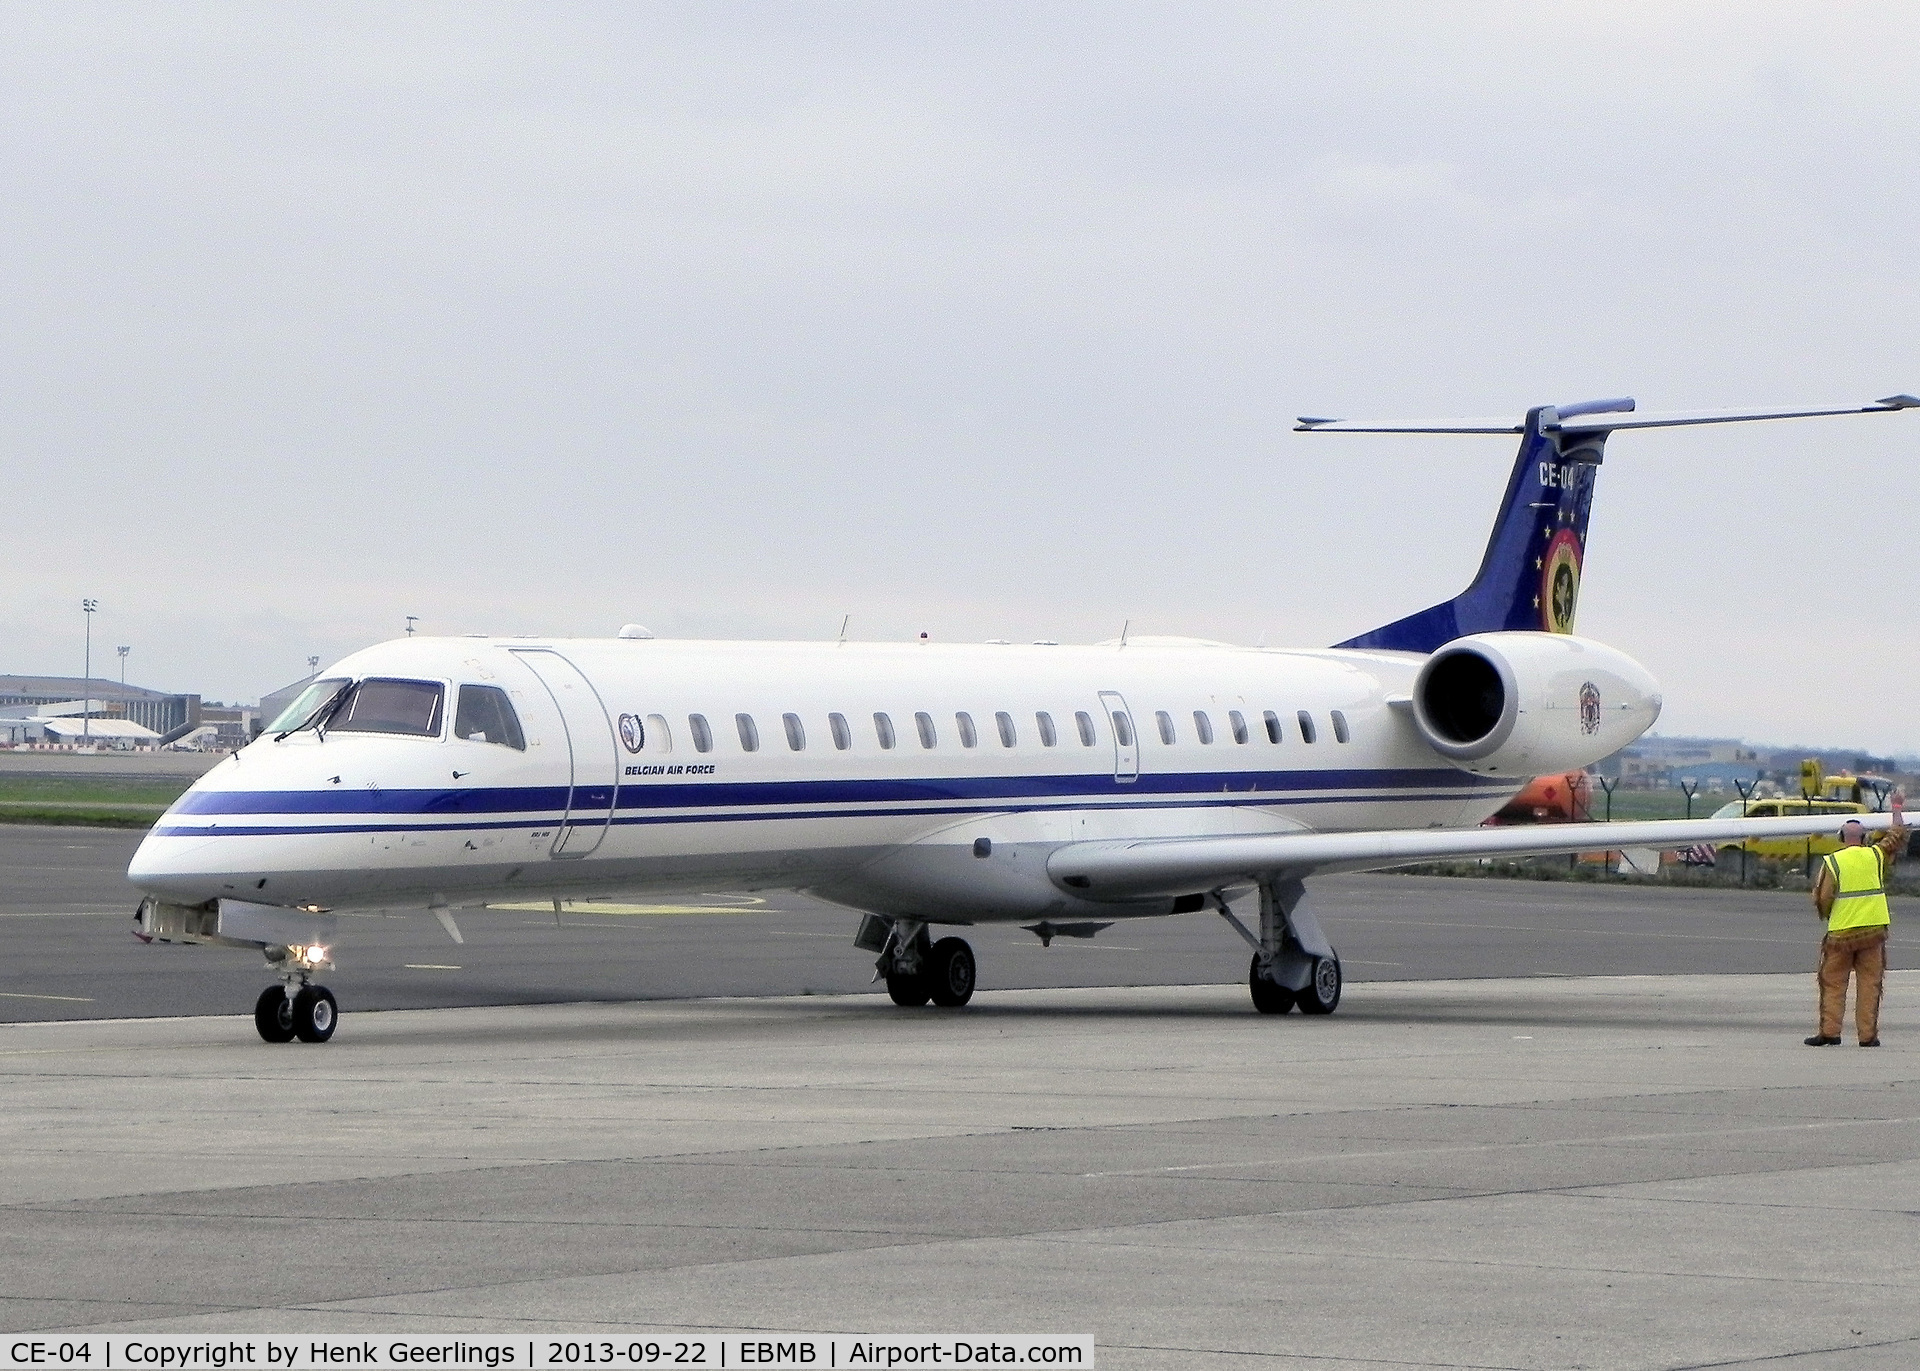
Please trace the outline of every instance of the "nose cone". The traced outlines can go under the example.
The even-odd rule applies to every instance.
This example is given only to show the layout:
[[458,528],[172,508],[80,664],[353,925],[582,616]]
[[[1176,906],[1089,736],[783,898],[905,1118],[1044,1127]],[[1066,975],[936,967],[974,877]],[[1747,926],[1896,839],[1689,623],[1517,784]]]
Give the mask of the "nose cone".
[[167,819],[163,818],[141,843],[130,862],[127,872],[128,880],[142,892],[180,903],[198,903],[220,895],[220,873],[210,869],[211,844],[207,839],[164,836]]

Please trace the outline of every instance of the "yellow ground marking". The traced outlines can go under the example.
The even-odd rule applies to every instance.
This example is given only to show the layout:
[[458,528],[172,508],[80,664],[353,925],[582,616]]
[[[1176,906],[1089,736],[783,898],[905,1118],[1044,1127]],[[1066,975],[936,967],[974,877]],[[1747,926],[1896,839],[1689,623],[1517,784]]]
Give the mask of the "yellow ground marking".
[[80,997],[10,992],[0,992],[0,998],[16,998],[34,1000],[85,1003],[94,1003],[92,997]]
[[447,964],[404,964],[402,969],[433,969],[456,970],[463,969],[462,966]]
[[[757,912],[766,904],[762,897],[741,897],[748,903],[719,905],[656,904],[632,904],[592,901],[562,901],[562,914],[589,914],[645,916]],[[553,901],[541,901],[492,904],[486,907],[494,910],[553,913]]]

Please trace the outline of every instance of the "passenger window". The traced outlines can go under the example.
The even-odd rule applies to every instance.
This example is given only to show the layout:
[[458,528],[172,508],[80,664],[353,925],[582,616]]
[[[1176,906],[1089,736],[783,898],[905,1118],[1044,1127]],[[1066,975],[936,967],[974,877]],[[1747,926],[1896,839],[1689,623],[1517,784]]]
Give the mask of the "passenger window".
[[1014,722],[1011,715],[1005,712],[997,712],[995,718],[1000,741],[1004,747],[1011,748],[1017,744],[1017,736]]
[[645,742],[649,750],[656,753],[670,753],[672,749],[671,732],[666,717],[656,714],[648,714],[645,723]]
[[1134,745],[1134,738],[1130,720],[1126,714],[1120,711],[1112,711],[1111,719],[1117,742],[1122,747],[1129,747]]
[[1193,717],[1198,740],[1203,744],[1211,744],[1215,739],[1209,715],[1203,711],[1194,711]]
[[895,746],[896,736],[889,714],[876,712],[873,717],[877,740],[881,749],[891,749]]
[[700,714],[690,714],[688,718],[690,732],[696,751],[702,753],[711,752],[713,745],[711,729],[705,716]]
[[1316,742],[1316,731],[1314,722],[1311,715],[1308,711],[1302,710],[1297,712],[1297,718],[1304,743],[1312,744]]
[[1052,717],[1049,712],[1037,712],[1035,717],[1040,740],[1044,747],[1052,747],[1057,745],[1057,735]]
[[850,727],[844,715],[837,713],[829,713],[829,723],[834,745],[837,750],[849,750],[852,741]]
[[750,753],[756,751],[759,746],[759,738],[755,722],[749,714],[739,712],[736,716],[736,724],[739,740],[743,750]]
[[515,713],[505,691],[497,687],[477,685],[462,685],[459,689],[454,736],[462,740],[498,744],[525,751],[525,740]]
[[1249,730],[1245,719],[1241,711],[1233,710],[1229,712],[1230,727],[1233,739],[1236,744],[1246,744],[1249,739]]
[[919,739],[923,748],[930,749],[934,748],[938,742],[933,720],[930,714],[923,712],[916,712],[915,719]]
[[1158,732],[1161,742],[1166,745],[1172,745],[1175,741],[1175,734],[1174,725],[1169,713],[1165,711],[1156,711],[1155,716]]
[[1090,715],[1083,711],[1076,711],[1075,718],[1077,731],[1083,746],[1091,747],[1095,745],[1096,739],[1095,727]]
[[1283,731],[1281,723],[1276,713],[1270,709],[1263,713],[1264,727],[1270,743],[1279,745],[1283,740]]
[[1350,730],[1345,716],[1343,712],[1336,710],[1331,712],[1330,716],[1335,736],[1337,742],[1344,744],[1350,742]]
[[334,708],[326,725],[327,731],[349,731],[431,737],[437,737],[441,731],[444,687],[435,682],[369,678],[352,687],[341,704]]
[[962,746],[966,748],[974,748],[977,743],[977,736],[974,724],[970,714],[965,712],[958,712],[955,716],[957,728]]
[[784,713],[783,718],[784,729],[790,749],[797,752],[805,749],[805,732],[799,715],[792,713]]

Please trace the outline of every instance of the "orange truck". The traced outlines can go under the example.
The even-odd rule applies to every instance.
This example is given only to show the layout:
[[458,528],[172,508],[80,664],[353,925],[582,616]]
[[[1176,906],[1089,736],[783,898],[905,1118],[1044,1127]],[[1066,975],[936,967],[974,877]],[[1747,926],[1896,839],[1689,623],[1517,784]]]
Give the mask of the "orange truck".
[[1499,825],[1585,821],[1591,819],[1592,778],[1585,772],[1537,776],[1488,822]]

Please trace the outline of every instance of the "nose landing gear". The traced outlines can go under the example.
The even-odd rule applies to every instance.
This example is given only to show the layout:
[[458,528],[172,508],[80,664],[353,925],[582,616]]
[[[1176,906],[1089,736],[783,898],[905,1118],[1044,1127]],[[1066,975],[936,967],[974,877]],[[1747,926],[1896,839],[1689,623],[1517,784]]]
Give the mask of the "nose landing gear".
[[881,946],[876,971],[885,979],[890,996],[895,1004],[908,1008],[924,1005],[930,1000],[939,1007],[961,1008],[970,1000],[975,987],[976,967],[971,948],[963,939],[949,937],[930,943],[924,922],[901,918],[893,921]]
[[268,1043],[284,1043],[297,1039],[309,1043],[324,1043],[332,1037],[338,1022],[337,1000],[328,988],[310,983],[313,972],[334,966],[326,957],[326,948],[318,947],[269,947],[266,952],[270,966],[278,971],[282,984],[266,988],[255,1003],[254,1021],[261,1038]]

